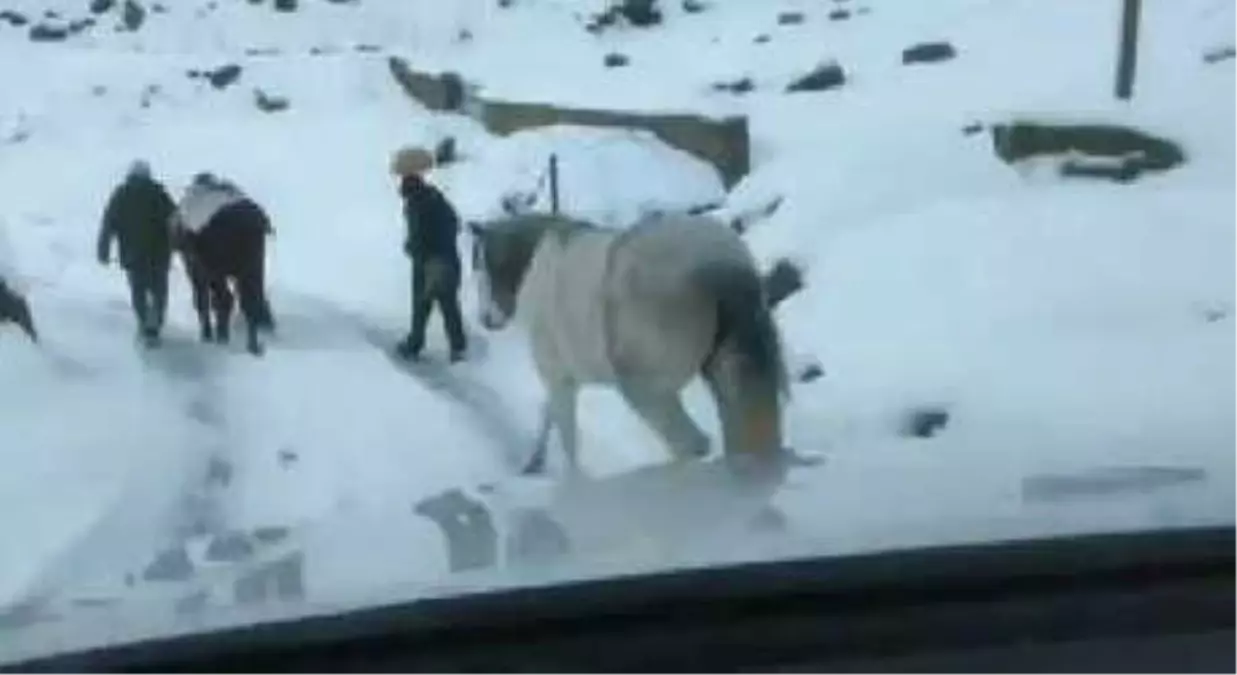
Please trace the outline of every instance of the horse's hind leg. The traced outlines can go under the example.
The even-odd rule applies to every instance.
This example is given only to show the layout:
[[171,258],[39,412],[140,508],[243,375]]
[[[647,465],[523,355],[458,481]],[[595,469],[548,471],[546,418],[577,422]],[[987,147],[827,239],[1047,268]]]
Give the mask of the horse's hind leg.
[[230,339],[230,326],[234,302],[234,297],[228,285],[227,279],[223,277],[216,277],[210,281],[210,293],[215,312],[216,323],[214,336],[217,343],[226,345]]
[[241,310],[246,320],[247,336],[247,348],[250,353],[256,355],[261,354],[262,348],[258,335],[260,329],[265,328],[264,305],[259,278],[254,275],[245,275],[238,282]]
[[661,436],[677,461],[707,456],[710,448],[709,438],[690,417],[683,407],[679,392],[628,378],[620,382],[619,389],[628,403],[654,432]]

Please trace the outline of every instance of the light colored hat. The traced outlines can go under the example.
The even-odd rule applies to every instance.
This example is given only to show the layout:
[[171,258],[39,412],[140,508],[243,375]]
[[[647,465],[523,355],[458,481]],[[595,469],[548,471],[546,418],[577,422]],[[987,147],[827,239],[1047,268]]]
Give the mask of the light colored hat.
[[402,177],[421,174],[433,167],[434,163],[433,155],[425,149],[417,147],[404,147],[397,151],[392,158],[391,167],[392,174]]

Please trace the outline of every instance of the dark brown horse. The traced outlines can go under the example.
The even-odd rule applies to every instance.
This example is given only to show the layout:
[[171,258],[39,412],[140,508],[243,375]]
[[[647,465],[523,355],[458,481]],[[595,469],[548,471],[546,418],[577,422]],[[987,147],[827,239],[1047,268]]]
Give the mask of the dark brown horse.
[[273,231],[267,216],[261,207],[246,197],[219,209],[198,232],[182,228],[178,230],[177,242],[192,288],[195,309],[198,315],[202,340],[226,344],[230,338],[230,324],[236,296],[246,321],[248,352],[258,356],[264,351],[258,335],[260,331],[274,332],[274,320],[265,291],[265,238]]

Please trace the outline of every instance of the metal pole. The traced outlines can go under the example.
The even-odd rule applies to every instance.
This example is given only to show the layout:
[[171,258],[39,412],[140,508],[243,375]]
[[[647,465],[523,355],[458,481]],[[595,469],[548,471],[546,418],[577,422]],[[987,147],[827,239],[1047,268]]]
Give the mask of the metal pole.
[[1123,4],[1120,41],[1120,49],[1118,57],[1116,77],[1116,95],[1118,99],[1127,100],[1131,98],[1134,84],[1137,57],[1138,33],[1141,0],[1123,0]]
[[558,169],[558,160],[556,154],[551,154],[549,161],[551,204],[552,213],[559,214],[559,192]]

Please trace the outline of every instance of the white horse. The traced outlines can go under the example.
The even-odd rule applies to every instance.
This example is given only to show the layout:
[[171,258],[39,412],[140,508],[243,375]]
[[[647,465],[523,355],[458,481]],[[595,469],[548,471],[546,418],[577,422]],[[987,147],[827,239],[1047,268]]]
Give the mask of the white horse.
[[502,329],[514,316],[529,329],[533,361],[548,392],[534,454],[526,472],[542,471],[550,428],[556,426],[572,472],[578,474],[576,401],[579,389],[587,384],[615,386],[633,410],[665,441],[675,459],[682,460],[708,455],[711,441],[684,410],[679,393],[697,374],[702,374],[715,400],[721,418],[725,459],[754,460],[746,466],[781,466],[761,459],[783,458],[781,404],[787,381],[778,333],[764,295],[763,282],[751,254],[736,233],[716,221],[701,216],[653,216],[623,231],[605,229],[567,218],[545,215],[524,215],[471,226],[473,237],[472,265],[479,292],[481,321],[490,330]]

